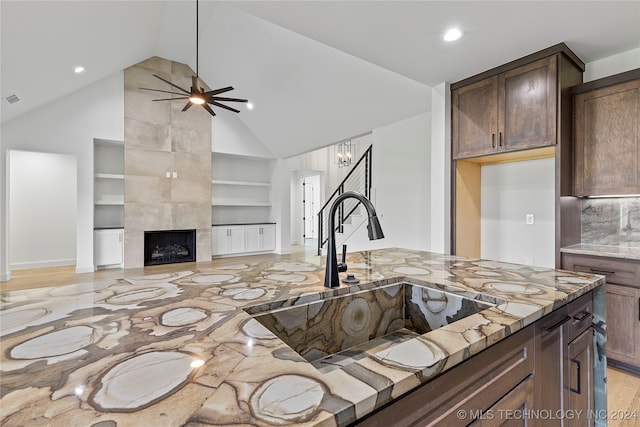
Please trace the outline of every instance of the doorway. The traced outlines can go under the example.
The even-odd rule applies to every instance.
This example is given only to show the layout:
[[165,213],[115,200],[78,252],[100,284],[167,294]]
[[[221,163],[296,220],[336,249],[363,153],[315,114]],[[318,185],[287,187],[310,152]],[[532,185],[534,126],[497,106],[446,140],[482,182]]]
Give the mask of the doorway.
[[8,182],[8,228],[9,270],[15,270],[72,265],[76,265],[77,189],[77,156],[58,154],[13,150],[8,150],[9,177]]
[[305,176],[302,180],[302,231],[302,239],[303,245],[311,250],[317,247],[318,229],[318,221],[317,216],[318,212],[321,207],[321,179],[320,175]]

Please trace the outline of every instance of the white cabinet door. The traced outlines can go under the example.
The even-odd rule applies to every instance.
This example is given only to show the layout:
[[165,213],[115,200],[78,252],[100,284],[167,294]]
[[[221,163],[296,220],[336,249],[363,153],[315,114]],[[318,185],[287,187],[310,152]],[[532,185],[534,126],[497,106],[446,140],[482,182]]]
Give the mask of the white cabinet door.
[[245,226],[235,226],[233,227],[228,227],[229,233],[229,249],[228,253],[232,254],[245,252]]
[[274,224],[262,225],[262,250],[266,251],[270,251],[275,250],[276,242],[276,228]]
[[275,225],[269,224],[264,224],[262,225],[254,225],[246,227],[246,252],[270,251],[275,249]]
[[229,245],[228,240],[228,231],[227,227],[212,227],[212,255],[222,255],[228,253],[228,249]]
[[262,235],[261,234],[262,227],[256,225],[246,226],[246,252],[252,252],[261,251],[262,244],[261,239]]
[[245,226],[216,226],[212,228],[212,255],[225,255],[245,252]]
[[123,229],[106,229],[104,230],[98,230],[94,231],[94,263],[97,267],[100,266],[123,264]]

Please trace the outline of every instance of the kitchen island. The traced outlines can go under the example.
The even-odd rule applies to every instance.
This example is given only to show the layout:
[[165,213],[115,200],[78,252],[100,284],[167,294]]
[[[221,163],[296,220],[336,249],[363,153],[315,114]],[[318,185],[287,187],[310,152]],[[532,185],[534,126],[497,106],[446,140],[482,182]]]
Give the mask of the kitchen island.
[[[594,289],[593,322],[604,329],[603,276],[473,259],[404,249],[393,248],[347,254],[349,270],[361,283],[329,290],[323,286],[325,257],[282,256],[271,262],[218,266],[214,265],[172,273],[129,277],[113,282],[81,284],[2,293],[1,319],[2,357],[2,426],[70,426],[285,425],[347,425],[450,370]],[[390,341],[376,348],[354,353],[344,352],[339,361],[322,366],[305,358],[257,320],[260,314],[300,306],[311,312],[311,302],[321,313],[324,301],[403,283],[435,289],[488,304],[486,308],[428,332]],[[308,313],[303,318],[322,324],[341,323],[344,331],[367,327],[368,309],[351,303],[339,323],[335,317],[314,318]],[[300,318],[281,310],[283,324]]]

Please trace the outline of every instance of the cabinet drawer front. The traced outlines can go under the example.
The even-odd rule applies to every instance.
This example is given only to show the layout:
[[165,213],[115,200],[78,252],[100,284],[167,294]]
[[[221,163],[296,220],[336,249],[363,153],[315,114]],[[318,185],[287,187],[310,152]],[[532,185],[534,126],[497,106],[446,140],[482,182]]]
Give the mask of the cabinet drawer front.
[[593,307],[592,294],[591,292],[569,303],[568,313],[571,318],[567,323],[568,333],[568,340],[571,341],[592,325],[593,315]]
[[570,254],[562,254],[562,264],[564,269],[595,274],[605,275],[607,283],[613,283],[636,287],[640,287],[640,264],[638,261],[618,259]]

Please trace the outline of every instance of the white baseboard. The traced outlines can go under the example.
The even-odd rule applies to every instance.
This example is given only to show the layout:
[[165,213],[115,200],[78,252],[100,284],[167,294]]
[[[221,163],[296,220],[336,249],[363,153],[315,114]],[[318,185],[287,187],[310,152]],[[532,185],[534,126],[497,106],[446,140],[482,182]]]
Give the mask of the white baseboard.
[[76,264],[76,259],[56,259],[54,260],[49,260],[35,261],[23,262],[11,263],[9,266],[10,270],[18,270],[31,269],[53,267],[68,266],[72,266]]
[[85,266],[76,266],[75,273],[78,274],[87,273],[91,273],[95,271],[95,268],[93,264]]
[[10,280],[11,278],[11,271],[8,271],[0,273],[0,282],[5,282]]

